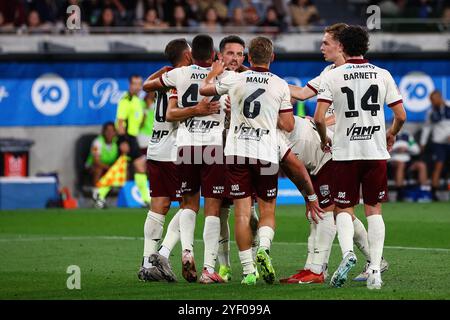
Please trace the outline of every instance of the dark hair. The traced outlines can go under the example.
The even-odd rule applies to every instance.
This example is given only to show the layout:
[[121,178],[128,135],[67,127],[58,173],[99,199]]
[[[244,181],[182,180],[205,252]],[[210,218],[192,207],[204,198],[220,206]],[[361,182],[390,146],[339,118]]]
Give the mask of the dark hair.
[[325,28],[325,32],[331,34],[332,38],[335,40],[339,41],[338,38],[338,36],[342,31],[343,30],[349,26],[345,23],[336,23]]
[[219,49],[222,53],[224,49],[226,44],[231,43],[236,43],[242,45],[245,49],[245,42],[243,39],[236,35],[231,35],[222,39],[219,45]]
[[337,35],[338,41],[342,44],[344,53],[348,56],[352,57],[353,56],[357,56],[364,55],[367,53],[369,46],[369,35],[366,30],[359,26],[352,25],[345,28]]
[[201,61],[206,61],[210,59],[214,51],[214,47],[213,40],[209,35],[203,34],[202,34],[195,36],[192,42],[192,56],[194,60]]
[[128,79],[129,83],[131,83],[134,78],[143,78],[139,75],[137,74],[133,74],[131,75],[130,75]]
[[251,61],[255,64],[266,64],[270,63],[272,57],[273,51],[273,45],[272,41],[268,38],[261,36],[252,39],[249,46],[249,56],[251,57]]
[[182,58],[182,54],[189,46],[185,38],[179,38],[177,39],[171,40],[167,45],[165,49],[165,55],[172,65],[176,65],[180,60]]
[[105,133],[107,128],[110,126],[112,126],[115,130],[115,126],[114,122],[110,121],[106,122],[102,125],[102,131],[101,131],[103,135]]

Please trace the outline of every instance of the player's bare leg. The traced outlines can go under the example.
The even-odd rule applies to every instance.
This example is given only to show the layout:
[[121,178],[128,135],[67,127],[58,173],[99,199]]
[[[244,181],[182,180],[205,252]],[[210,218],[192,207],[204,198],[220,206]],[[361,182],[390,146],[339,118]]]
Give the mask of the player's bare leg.
[[258,197],[258,203],[260,215],[258,232],[259,240],[259,246],[256,257],[256,261],[259,268],[261,274],[266,283],[272,284],[275,280],[275,271],[272,264],[270,256],[269,257],[272,241],[273,241],[275,226],[275,211],[276,199],[264,200]]
[[381,265],[385,235],[385,225],[382,216],[381,203],[377,203],[376,205],[364,205],[365,214],[368,222],[368,239],[370,251],[370,264],[368,270],[367,288],[372,289],[381,289],[382,284],[381,275]]
[[220,220],[219,216],[222,199],[210,198],[205,198],[205,221],[203,237],[204,243],[204,264],[202,274],[200,278],[200,283],[206,284],[215,283],[223,283],[224,281],[221,277],[215,270],[215,266],[218,254],[220,234]]
[[347,279],[348,272],[356,265],[357,259],[354,253],[353,248],[353,244],[354,228],[352,218],[354,211],[353,207],[347,208],[343,208],[335,207],[336,220],[336,226],[338,238],[342,252],[343,258],[339,266],[333,275],[331,279],[331,285],[334,287],[340,287],[344,284]]
[[197,279],[193,248],[194,244],[194,235],[196,218],[199,208],[199,202],[200,192],[183,194],[183,199],[184,209],[181,211],[179,223],[180,227],[180,236],[182,251],[182,276],[189,282],[195,282]]
[[229,217],[230,209],[228,204],[223,203],[221,208],[219,216],[220,220],[220,234],[218,252],[218,256],[217,256],[219,264],[219,274],[225,282],[231,281],[231,274],[230,251],[230,236]]
[[252,243],[252,233],[250,225],[251,206],[252,200],[250,196],[242,199],[234,199],[235,215],[235,235],[236,241],[239,251],[239,256],[243,269],[243,278],[242,283],[244,284],[251,285],[256,284],[257,277],[256,276],[256,267],[252,255],[251,245]]

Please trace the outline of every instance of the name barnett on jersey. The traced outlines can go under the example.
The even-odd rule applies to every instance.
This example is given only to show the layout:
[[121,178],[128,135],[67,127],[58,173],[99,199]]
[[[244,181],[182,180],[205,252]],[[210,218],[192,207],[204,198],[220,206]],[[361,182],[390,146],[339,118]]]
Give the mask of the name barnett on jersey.
[[264,135],[268,135],[270,131],[269,129],[259,128],[255,128],[248,126],[245,125],[245,123],[241,123],[239,126],[235,126],[234,131],[234,132],[237,136],[237,139],[243,140],[247,140],[260,141],[261,139]]

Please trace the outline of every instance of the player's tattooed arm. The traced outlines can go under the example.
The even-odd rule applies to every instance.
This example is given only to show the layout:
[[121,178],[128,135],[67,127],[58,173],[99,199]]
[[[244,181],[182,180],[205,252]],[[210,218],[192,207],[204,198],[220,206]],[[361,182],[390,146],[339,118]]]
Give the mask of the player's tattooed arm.
[[166,120],[170,122],[174,122],[183,121],[189,118],[194,117],[198,117],[205,116],[217,113],[220,109],[220,105],[219,101],[209,102],[210,98],[205,97],[199,102],[195,106],[191,107],[182,108],[178,107],[178,102],[176,98],[169,99],[169,102],[166,116]]
[[221,60],[217,60],[213,62],[211,70],[207,76],[204,80],[200,88],[199,93],[204,96],[212,96],[217,95],[217,91],[215,85],[215,78],[219,75],[223,73],[224,69],[224,62]]
[[291,97],[296,99],[299,100],[305,100],[310,98],[316,95],[317,93],[307,86],[303,87],[293,85],[289,85],[289,89],[290,91]]

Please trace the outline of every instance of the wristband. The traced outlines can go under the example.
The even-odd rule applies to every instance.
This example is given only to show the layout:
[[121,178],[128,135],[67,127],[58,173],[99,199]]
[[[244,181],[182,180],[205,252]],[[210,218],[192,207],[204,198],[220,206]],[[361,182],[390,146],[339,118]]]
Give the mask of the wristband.
[[307,195],[307,199],[310,203],[311,202],[318,200],[318,198],[316,194],[311,194],[313,195]]

